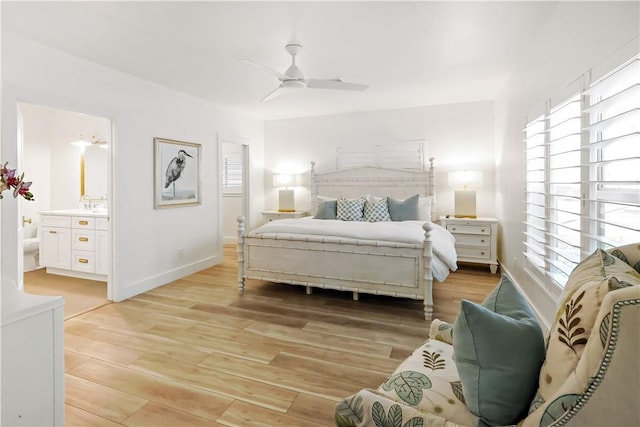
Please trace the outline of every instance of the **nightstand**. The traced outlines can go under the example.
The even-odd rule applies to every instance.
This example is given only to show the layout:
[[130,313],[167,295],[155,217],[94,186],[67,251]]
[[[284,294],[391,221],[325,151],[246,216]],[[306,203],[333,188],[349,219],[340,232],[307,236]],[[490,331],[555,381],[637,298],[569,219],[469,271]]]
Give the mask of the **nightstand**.
[[456,240],[455,246],[458,256],[458,261],[475,263],[488,264],[490,267],[491,273],[496,274],[498,265],[497,260],[497,228],[498,222],[496,218],[480,217],[475,219],[467,218],[440,217],[440,224],[453,234]]
[[261,213],[266,221],[271,221],[280,219],[291,218],[300,218],[307,215],[307,213],[302,211],[288,212],[282,212],[275,210],[277,211],[262,211]]

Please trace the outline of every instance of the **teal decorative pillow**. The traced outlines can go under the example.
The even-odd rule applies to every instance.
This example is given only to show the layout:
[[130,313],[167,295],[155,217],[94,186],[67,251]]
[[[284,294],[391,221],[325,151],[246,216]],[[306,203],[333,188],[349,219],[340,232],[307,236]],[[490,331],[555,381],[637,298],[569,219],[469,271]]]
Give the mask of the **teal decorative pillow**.
[[391,221],[387,202],[387,198],[367,198],[365,202],[363,220],[365,221],[372,222]]
[[316,212],[314,216],[315,219],[336,219],[337,209],[337,199],[328,198],[326,197],[318,196],[317,201],[317,205]]
[[545,345],[542,331],[531,307],[509,278],[503,274],[499,284],[480,305],[466,300],[462,301],[461,310],[455,321],[453,331],[453,356],[462,384],[463,391],[469,411],[475,416],[477,424],[500,425],[515,424],[526,417],[528,409],[537,389],[539,372],[545,357]]
[[400,200],[389,197],[387,199],[391,221],[419,220],[419,195],[417,194],[402,200]]
[[337,200],[337,219],[345,221],[362,221],[363,217],[363,211],[365,202],[365,198],[352,199],[348,199],[341,197]]

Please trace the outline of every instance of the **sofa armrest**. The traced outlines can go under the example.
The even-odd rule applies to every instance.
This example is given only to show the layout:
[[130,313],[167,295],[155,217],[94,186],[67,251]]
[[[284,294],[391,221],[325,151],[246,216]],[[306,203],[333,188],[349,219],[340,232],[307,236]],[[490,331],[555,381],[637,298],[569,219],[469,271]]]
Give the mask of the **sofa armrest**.
[[605,354],[592,383],[590,385],[583,396],[567,415],[569,419],[568,425],[583,426],[622,425],[640,425],[640,408],[637,403],[640,399],[640,370],[638,364],[638,354],[640,354],[640,335],[638,328],[640,321],[640,286],[632,286],[607,294],[611,301],[604,300],[603,306],[611,306],[611,319],[605,349]]
[[438,319],[434,319],[431,324],[429,334],[429,338],[435,340],[441,341],[451,345],[453,344],[452,334],[453,329],[453,325]]

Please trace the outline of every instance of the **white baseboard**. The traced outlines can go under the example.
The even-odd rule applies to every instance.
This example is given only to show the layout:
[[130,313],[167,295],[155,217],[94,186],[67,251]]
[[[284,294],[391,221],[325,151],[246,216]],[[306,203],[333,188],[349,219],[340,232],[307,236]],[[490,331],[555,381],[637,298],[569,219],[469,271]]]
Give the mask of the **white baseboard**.
[[237,244],[237,237],[235,236],[224,236],[223,239],[223,243],[226,244]]
[[123,294],[115,296],[114,302],[119,302],[163,285],[195,273],[202,270],[212,267],[222,262],[222,255],[217,255],[196,262],[166,271],[131,284],[127,285],[120,290]]

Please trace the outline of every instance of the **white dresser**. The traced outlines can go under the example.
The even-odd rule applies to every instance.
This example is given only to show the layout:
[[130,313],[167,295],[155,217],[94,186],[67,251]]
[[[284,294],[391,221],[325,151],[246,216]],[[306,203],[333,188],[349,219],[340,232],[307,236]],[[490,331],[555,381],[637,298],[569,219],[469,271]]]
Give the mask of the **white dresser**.
[[48,273],[101,281],[107,281],[109,258],[108,239],[109,217],[105,214],[82,210],[41,211],[40,252],[40,265],[47,268]]
[[497,258],[497,230],[498,220],[494,218],[484,217],[479,217],[474,219],[468,218],[452,218],[440,217],[440,223],[444,227],[455,237],[456,241],[455,246],[458,257],[458,261],[463,262],[489,264],[491,273],[496,274],[498,265]]
[[57,297],[26,294],[16,288],[15,284],[4,279],[1,284],[2,288],[1,335],[1,426],[64,426],[64,396],[63,297]]

